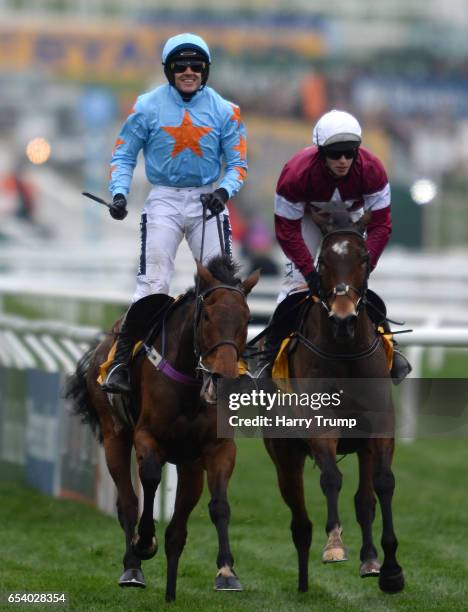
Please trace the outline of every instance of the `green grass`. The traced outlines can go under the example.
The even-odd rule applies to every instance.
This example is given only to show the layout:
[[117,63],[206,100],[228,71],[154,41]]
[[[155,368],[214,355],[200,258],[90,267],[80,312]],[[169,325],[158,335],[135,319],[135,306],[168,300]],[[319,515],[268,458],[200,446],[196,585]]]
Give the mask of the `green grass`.
[[[117,521],[79,503],[48,498],[24,486],[15,475],[0,481],[0,593],[23,591],[34,592],[66,592],[71,610],[108,610],[117,611],[166,609],[177,611],[281,611],[308,610],[352,612],[398,610],[417,611],[466,609],[468,579],[466,469],[468,454],[465,440],[421,440],[409,445],[399,445],[395,461],[397,484],[394,506],[395,526],[400,543],[398,557],[405,571],[407,586],[401,594],[389,595],[380,592],[376,580],[358,578],[360,532],[355,520],[352,497],[356,488],[356,458],[350,455],[338,465],[345,476],[340,503],[345,543],[349,549],[349,562],[335,565],[321,565],[321,550],[325,542],[325,504],[318,482],[319,472],[309,463],[307,470],[307,496],[309,511],[315,527],[310,563],[310,591],[306,594],[296,593],[296,557],[289,533],[289,513],[279,496],[272,465],[259,440],[240,440],[238,459],[230,490],[232,515],[231,540],[237,570],[245,589],[242,593],[212,592],[217,548],[214,528],[208,519],[206,491],[190,520],[188,542],[180,563],[177,603],[168,605],[164,603],[165,562],[163,550],[152,560],[143,564],[148,586],[145,590],[122,590],[115,584],[121,572],[123,536]],[[380,521],[376,520],[374,533],[377,544],[380,539]],[[158,537],[163,542],[162,525],[157,525]],[[27,609],[53,609],[34,605]],[[5,605],[2,610],[23,608]]]

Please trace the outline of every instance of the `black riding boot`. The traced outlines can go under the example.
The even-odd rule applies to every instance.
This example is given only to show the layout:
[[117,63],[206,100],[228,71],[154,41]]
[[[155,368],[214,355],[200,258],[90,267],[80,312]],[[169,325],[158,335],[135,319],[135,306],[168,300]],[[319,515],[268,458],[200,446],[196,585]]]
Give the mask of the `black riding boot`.
[[133,340],[129,333],[126,323],[126,317],[121,324],[121,329],[119,333],[114,359],[112,363],[109,367],[107,376],[102,386],[105,391],[118,394],[125,393],[130,393],[131,389],[130,385],[129,364],[133,344]]
[[[285,336],[285,330],[283,326],[279,325],[276,325],[270,329],[265,337],[263,352],[259,357],[257,362],[256,377],[259,378],[271,378],[274,361],[278,351]],[[271,325],[274,319],[274,314],[268,324]]]
[[[393,335],[393,358],[391,372],[390,370],[391,376],[395,385],[399,385],[406,377],[412,371],[412,367],[405,355],[398,350],[398,345]],[[383,328],[385,333],[391,333],[390,325],[386,319],[380,323]]]
[[271,378],[273,366],[275,359],[282,342],[291,332],[295,330],[301,312],[300,307],[305,299],[306,291],[299,291],[288,295],[283,301],[279,303],[268,324],[272,326],[265,337],[264,346],[264,351],[257,361],[256,378]]

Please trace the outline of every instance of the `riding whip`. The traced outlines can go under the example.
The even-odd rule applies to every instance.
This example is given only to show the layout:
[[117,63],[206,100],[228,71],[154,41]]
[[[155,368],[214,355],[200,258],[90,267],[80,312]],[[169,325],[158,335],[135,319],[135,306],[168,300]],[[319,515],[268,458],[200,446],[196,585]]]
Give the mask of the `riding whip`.
[[101,198],[88,192],[82,192],[82,195],[91,199],[94,201],[103,205],[110,209],[112,205]]

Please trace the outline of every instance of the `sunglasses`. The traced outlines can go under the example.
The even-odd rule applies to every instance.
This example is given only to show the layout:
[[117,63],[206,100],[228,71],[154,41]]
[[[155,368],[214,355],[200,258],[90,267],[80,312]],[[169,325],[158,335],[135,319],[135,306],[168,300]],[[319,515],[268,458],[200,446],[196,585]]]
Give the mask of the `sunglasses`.
[[325,152],[325,156],[333,160],[339,160],[343,156],[348,160],[355,158],[357,151],[357,149],[349,149],[345,150],[337,150],[327,151]]
[[187,60],[183,61],[175,62],[171,64],[171,70],[177,74],[183,74],[189,66],[192,72],[200,74],[204,70],[206,66],[205,62]]

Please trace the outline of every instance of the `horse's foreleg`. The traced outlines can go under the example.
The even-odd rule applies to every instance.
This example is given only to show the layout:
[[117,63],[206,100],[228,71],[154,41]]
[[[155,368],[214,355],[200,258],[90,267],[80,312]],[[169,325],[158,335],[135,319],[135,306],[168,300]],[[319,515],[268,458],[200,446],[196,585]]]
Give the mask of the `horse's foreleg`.
[[380,503],[382,515],[382,527],[383,527],[381,544],[384,552],[384,561],[380,570],[379,583],[381,590],[388,592],[400,592],[404,587],[404,577],[402,569],[399,565],[396,558],[396,551],[398,546],[398,542],[394,531],[392,511],[392,500],[395,484],[395,479],[391,467],[394,445],[394,439],[380,439],[379,444],[376,468],[374,474],[374,487]]
[[144,560],[152,558],[156,554],[158,547],[153,516],[153,510],[155,494],[161,480],[162,461],[153,437],[147,431],[140,429],[135,433],[135,446],[140,478],[143,490],[143,510],[138,527],[138,532],[133,541],[133,549],[135,553],[139,558]]
[[134,553],[131,545],[138,517],[138,501],[131,480],[131,470],[130,472],[132,441],[131,434],[123,429],[118,434],[114,434],[112,424],[104,433],[104,447],[107,465],[118,492],[117,506],[119,522],[125,533],[126,548],[123,560],[124,572],[119,580],[119,586],[134,586],[145,587],[144,575],[141,570],[141,561]]
[[306,454],[302,448],[298,446],[296,442],[289,440],[265,440],[266,447],[276,467],[280,491],[285,502],[289,506],[292,516],[290,527],[292,538],[298,554],[298,590],[305,593],[308,589],[308,570],[309,552],[312,540],[312,524],[307,513],[304,496],[303,475]]
[[215,582],[215,590],[242,590],[240,582],[233,570],[234,560],[230,548],[228,529],[230,517],[230,509],[227,497],[228,484],[235,464],[236,448],[233,440],[224,440],[207,447],[203,455],[203,460],[207,473],[207,479],[211,497],[209,504],[210,517],[217,530],[218,538],[218,553],[217,560],[218,572]]
[[373,481],[373,460],[374,456],[371,449],[367,447],[358,451],[359,471],[359,486],[354,498],[356,517],[361,528],[362,536],[362,545],[360,553],[361,564],[360,569],[360,577],[366,577],[379,576],[380,564],[377,560],[377,551],[373,543],[372,526],[375,516],[375,511],[376,499],[374,494]]
[[347,560],[347,554],[341,537],[342,529],[338,511],[338,499],[342,484],[342,475],[336,464],[336,441],[333,439],[326,440],[312,441],[312,453],[321,471],[320,483],[322,491],[326,498],[327,502],[327,515],[326,532],[328,536],[328,540],[322,555],[322,562],[327,563],[338,562]]
[[165,533],[165,549],[167,561],[166,601],[174,601],[176,594],[176,588],[178,565],[179,559],[185,545],[187,533],[187,522],[190,514],[200,498],[203,488],[203,468],[200,461],[182,465],[177,467],[178,479],[174,513]]

